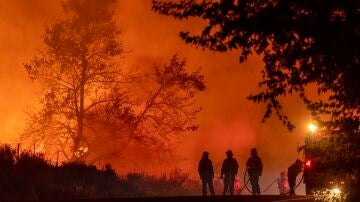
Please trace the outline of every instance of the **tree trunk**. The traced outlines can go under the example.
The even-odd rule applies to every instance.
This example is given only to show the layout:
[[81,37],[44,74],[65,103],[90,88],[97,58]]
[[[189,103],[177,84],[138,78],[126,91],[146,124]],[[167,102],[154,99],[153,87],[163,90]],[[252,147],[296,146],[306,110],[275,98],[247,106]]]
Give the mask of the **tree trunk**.
[[74,143],[74,152],[78,151],[80,147],[80,144],[84,134],[83,130],[84,124],[84,111],[85,93],[86,74],[86,71],[87,63],[85,59],[83,59],[82,64],[81,72],[80,85],[80,93],[79,113],[77,117],[78,130],[78,134],[75,138]]

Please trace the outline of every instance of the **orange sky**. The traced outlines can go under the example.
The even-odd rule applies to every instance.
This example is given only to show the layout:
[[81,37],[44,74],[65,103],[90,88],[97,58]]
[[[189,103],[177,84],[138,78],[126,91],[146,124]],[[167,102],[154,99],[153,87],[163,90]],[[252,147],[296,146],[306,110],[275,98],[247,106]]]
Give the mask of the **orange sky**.
[[[240,164],[241,177],[244,170],[244,165],[252,147],[257,147],[264,164],[264,172],[260,185],[265,187],[294,161],[298,156],[295,148],[303,142],[306,123],[310,120],[303,104],[295,97],[284,99],[286,111],[297,126],[294,132],[290,135],[276,118],[272,118],[262,125],[261,120],[265,106],[252,103],[245,98],[248,94],[257,92],[257,83],[260,78],[261,60],[254,56],[242,64],[238,62],[238,52],[232,52],[224,54],[204,52],[184,43],[178,36],[179,30],[201,31],[201,22],[189,21],[180,22],[151,12],[151,0],[138,0],[134,1],[120,0],[116,9],[116,16],[123,33],[121,38],[124,42],[125,48],[131,52],[126,56],[125,65],[140,67],[148,67],[155,63],[161,64],[169,60],[174,53],[186,58],[190,69],[202,68],[207,84],[207,90],[199,96],[198,103],[203,109],[199,116],[200,131],[186,135],[177,149],[178,160],[174,167],[180,167],[189,172],[196,173],[197,164],[203,150],[208,150],[217,170],[225,155],[226,149],[232,149]],[[16,130],[20,127],[24,116],[22,111],[36,101],[36,96],[41,93],[27,77],[22,64],[34,56],[41,45],[41,36],[45,23],[49,23],[61,17],[60,0],[0,0],[0,142],[16,142]],[[275,185],[268,193],[278,193]]]

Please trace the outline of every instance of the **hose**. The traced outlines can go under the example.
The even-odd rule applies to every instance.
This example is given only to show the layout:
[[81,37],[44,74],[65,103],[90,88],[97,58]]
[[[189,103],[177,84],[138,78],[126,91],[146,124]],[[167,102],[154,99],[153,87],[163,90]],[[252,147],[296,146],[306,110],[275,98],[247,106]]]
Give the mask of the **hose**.
[[[247,167],[244,173],[244,176],[243,179],[245,183],[246,175],[248,170],[248,167]],[[254,193],[247,187],[247,183],[244,184],[244,187],[252,194]],[[249,177],[248,181],[248,183],[250,179]]]
[[[240,194],[245,187],[251,194],[253,194],[252,190],[250,190],[247,186],[248,183],[250,179],[249,177],[247,181],[246,181],[246,176],[248,169],[247,167],[244,173],[243,179],[244,183],[245,181],[247,182],[243,185],[245,186],[240,190],[240,193],[239,191]],[[267,191],[276,181],[277,183],[278,178],[276,179],[265,189],[263,189],[265,190],[260,192],[263,193]],[[300,180],[296,186],[295,185],[294,189],[297,189],[300,185],[304,178],[304,172]],[[288,192],[284,194],[288,194],[291,192]]]
[[249,183],[250,179],[248,179],[245,183],[245,179],[244,182],[244,186],[240,189],[239,194],[241,194],[241,192],[245,189],[243,188],[247,188],[246,184],[247,185]]
[[261,193],[263,193],[267,191],[274,183],[278,181],[278,178],[274,180],[265,190],[261,191]]

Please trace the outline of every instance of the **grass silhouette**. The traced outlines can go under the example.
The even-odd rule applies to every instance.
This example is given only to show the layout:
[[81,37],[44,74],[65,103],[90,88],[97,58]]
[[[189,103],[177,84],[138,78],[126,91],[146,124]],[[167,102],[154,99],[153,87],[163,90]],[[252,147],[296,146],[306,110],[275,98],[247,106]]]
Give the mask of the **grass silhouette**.
[[73,199],[96,198],[136,197],[157,196],[184,195],[195,195],[200,188],[197,181],[191,181],[188,174],[184,173],[179,170],[175,170],[166,175],[160,176],[149,175],[142,173],[129,173],[124,176],[118,176],[114,169],[109,164],[100,169],[93,165],[89,165],[83,162],[67,162],[57,166],[46,160],[42,154],[36,154],[29,152],[21,152],[21,154],[17,154],[16,150],[9,145],[5,144],[0,146],[0,199],[25,199],[29,200],[46,199]]

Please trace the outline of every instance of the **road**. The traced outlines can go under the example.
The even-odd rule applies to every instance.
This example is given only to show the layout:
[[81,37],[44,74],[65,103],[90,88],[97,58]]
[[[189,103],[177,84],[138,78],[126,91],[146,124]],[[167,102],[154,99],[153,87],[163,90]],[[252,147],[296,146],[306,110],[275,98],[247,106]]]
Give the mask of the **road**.
[[[106,199],[92,199],[70,200],[43,200],[37,202],[48,202],[54,201],[59,202],[314,202],[314,197],[310,196],[291,196],[269,195],[256,196],[246,195],[238,195],[234,196],[213,196],[215,197],[209,196],[205,197],[199,196],[192,196],[170,197],[155,197],[133,198],[128,198]],[[30,201],[32,202],[36,202],[38,201]]]

